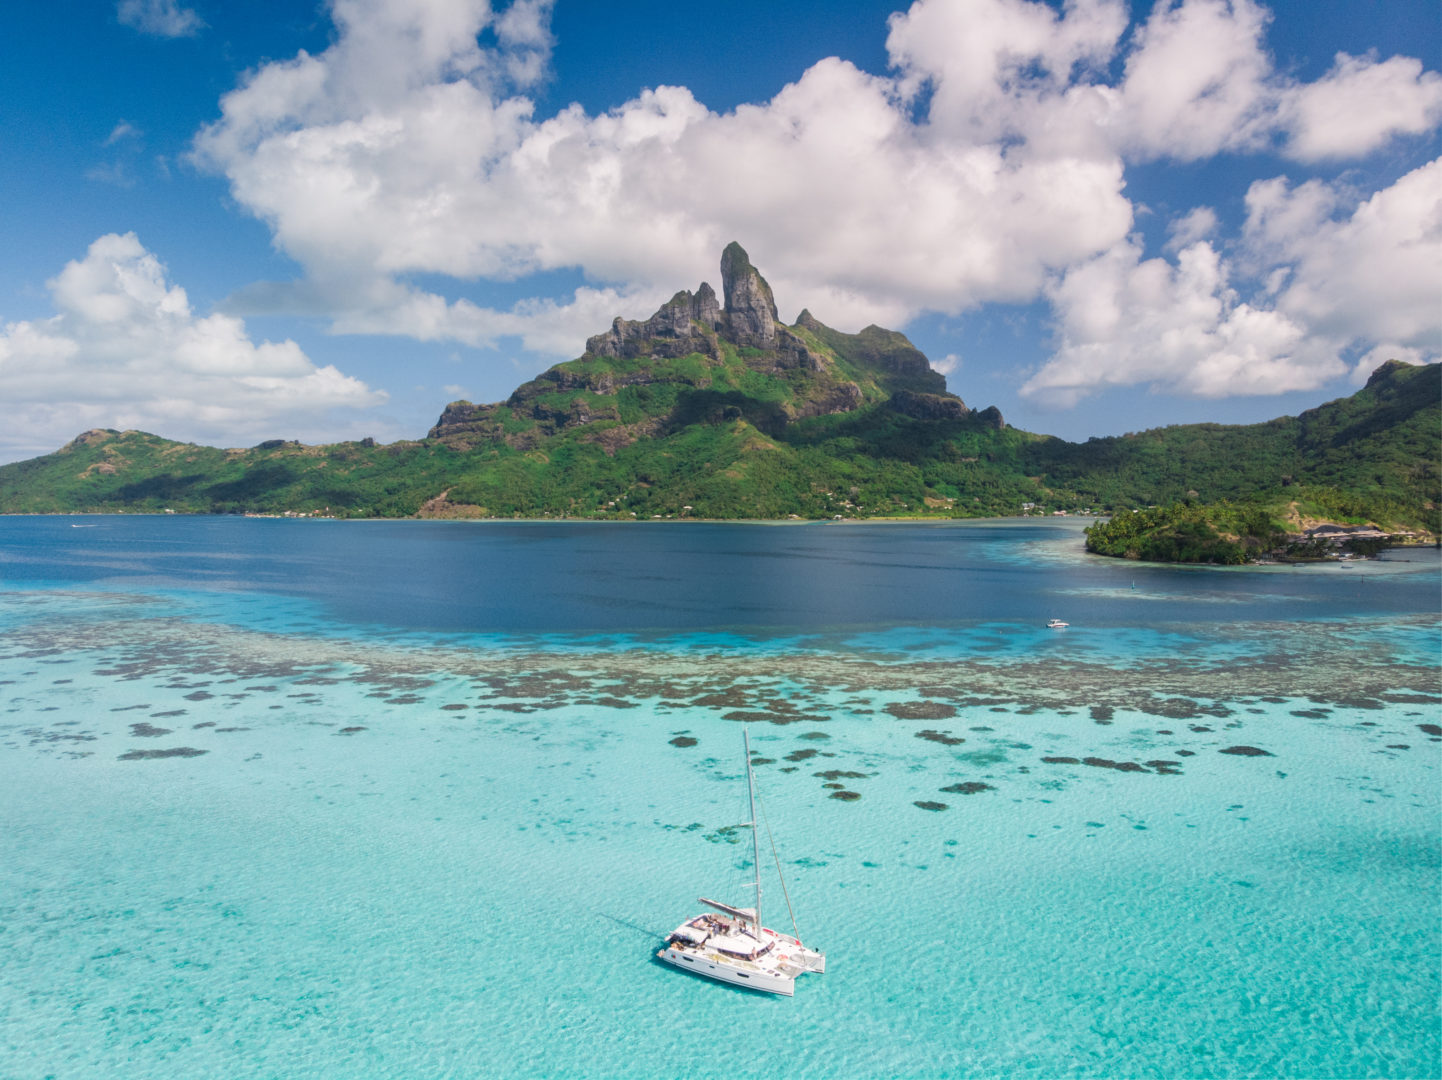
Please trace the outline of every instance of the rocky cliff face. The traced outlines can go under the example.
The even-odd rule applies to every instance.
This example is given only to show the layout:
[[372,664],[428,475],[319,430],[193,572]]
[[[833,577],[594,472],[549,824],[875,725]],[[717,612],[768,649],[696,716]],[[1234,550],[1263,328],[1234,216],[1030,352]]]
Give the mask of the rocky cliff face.
[[750,262],[746,252],[734,240],[723,252],[721,262],[728,339],[739,345],[767,349],[776,348],[779,317],[770,286]]
[[[605,422],[605,445],[654,434],[687,417],[742,409],[729,399],[741,393],[738,374],[746,370],[783,381],[785,401],[768,400],[768,415],[781,425],[807,417],[848,412],[890,398],[893,410],[920,420],[960,420],[972,415],[960,399],[947,393],[945,380],[902,334],[872,326],[854,335],[832,330],[804,311],[793,328],[781,323],[771,287],[739,244],[732,242],[721,256],[722,298],[704,281],[694,293],[682,289],[647,320],[615,319],[610,329],[587,340],[585,354],[575,361],[557,365],[519,388],[500,405],[449,404],[429,436],[460,448],[497,440],[523,450],[562,430]],[[664,385],[676,390],[674,414],[648,413],[638,420],[636,397],[623,409],[621,397],[629,389]],[[703,358],[699,374],[694,360],[677,365],[668,361]],[[667,395],[651,393],[651,401]]]
[[778,370],[804,368],[819,372],[826,368],[826,359],[809,348],[797,334],[780,324],[772,291],[739,244],[732,242],[723,253],[721,263],[724,309],[710,284],[703,282],[694,294],[683,289],[645,321],[617,318],[609,331],[587,339],[585,355],[602,358],[631,359],[643,357],[676,358],[696,353],[720,360],[721,342],[774,354],[767,358],[755,357],[757,368]]
[[972,414],[979,423],[985,426],[999,431],[1005,429],[1007,425],[1001,412],[994,404]]
[[646,321],[615,319],[610,330],[587,339],[586,354],[600,357],[627,358],[643,355],[652,355],[673,358],[695,353],[718,355],[717,331],[723,324],[723,315],[715,293],[710,285],[703,282],[694,295],[685,289],[679,292]]
[[918,393],[907,390],[899,390],[892,395],[888,404],[895,411],[919,420],[959,420],[969,415],[970,411],[958,396]]

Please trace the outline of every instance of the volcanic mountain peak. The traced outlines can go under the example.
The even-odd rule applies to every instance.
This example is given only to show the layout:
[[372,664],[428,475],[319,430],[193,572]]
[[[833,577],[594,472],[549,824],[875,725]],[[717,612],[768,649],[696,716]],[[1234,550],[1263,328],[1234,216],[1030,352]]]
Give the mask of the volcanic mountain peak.
[[812,352],[801,337],[780,324],[771,287],[754,267],[740,244],[732,241],[723,252],[721,262],[724,308],[709,283],[703,282],[694,294],[682,289],[646,321],[616,318],[610,330],[587,339],[586,356],[626,359],[647,356],[674,358],[696,353],[721,359],[720,342],[782,354],[787,359],[778,361],[779,367],[808,367],[816,371],[824,370],[825,358]]
[[[804,310],[793,328],[779,322],[773,290],[735,241],[721,253],[722,298],[704,281],[695,292],[680,290],[647,320],[615,319],[610,329],[587,340],[585,353],[576,360],[557,365],[517,389],[504,404],[477,406],[465,401],[449,404],[429,437],[462,447],[497,438],[520,450],[562,430],[594,424],[596,440],[609,449],[696,423],[739,418],[772,435],[793,421],[889,402],[894,410],[919,419],[963,419],[971,414],[961,399],[946,392],[945,380],[902,334],[871,326],[854,335],[831,329]],[[1002,423],[997,413],[984,419],[995,426]]]

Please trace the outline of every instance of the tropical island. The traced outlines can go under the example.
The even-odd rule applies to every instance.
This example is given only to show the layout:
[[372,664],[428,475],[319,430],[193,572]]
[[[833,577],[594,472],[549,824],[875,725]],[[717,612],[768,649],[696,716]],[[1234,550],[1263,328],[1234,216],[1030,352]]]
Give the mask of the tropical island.
[[503,403],[451,402],[425,438],[381,445],[370,439],[321,446],[277,438],[249,448],[225,449],[182,443],[139,431],[90,430],[48,455],[0,467],[0,513],[170,512],[344,517],[658,519],[933,519],[1082,513],[1111,519],[1088,530],[1088,549],[1104,554],[1171,561],[1242,562],[1273,552],[1324,554],[1342,543],[1435,542],[1442,529],[1442,366],[1387,362],[1356,393],[1300,414],[1253,425],[1178,425],[1075,443],[1010,427],[996,407],[970,408],[903,334],[871,325],[855,335],[829,328],[804,310],[790,327],[780,322],[772,289],[736,242],[721,255],[721,296],[708,284],[679,292],[646,321],[621,319],[587,341],[584,353],[519,386]]

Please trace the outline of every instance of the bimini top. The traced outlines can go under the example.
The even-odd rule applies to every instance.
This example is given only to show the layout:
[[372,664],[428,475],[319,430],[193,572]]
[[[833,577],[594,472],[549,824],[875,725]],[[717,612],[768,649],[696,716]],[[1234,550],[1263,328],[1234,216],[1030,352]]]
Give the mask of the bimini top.
[[670,937],[674,939],[681,939],[691,944],[698,945],[704,944],[710,935],[706,928],[699,928],[687,923],[677,928]]

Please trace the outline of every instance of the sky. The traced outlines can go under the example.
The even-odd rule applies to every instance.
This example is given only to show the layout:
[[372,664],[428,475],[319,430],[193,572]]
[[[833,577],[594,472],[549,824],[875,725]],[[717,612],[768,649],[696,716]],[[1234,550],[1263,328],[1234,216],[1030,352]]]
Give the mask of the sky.
[[1254,423],[1352,393],[1382,360],[1442,360],[1442,12],[1433,0],[1161,0],[1156,4],[1108,0],[734,0],[724,5],[582,0],[72,1],[13,6],[0,50],[0,463],[50,453],[87,428],[135,429],[209,445],[422,438],[449,400],[496,401],[553,363],[573,358],[618,315],[643,319],[679,289],[719,283],[720,250],[736,239],[772,285],[785,322],[804,309],[842,331],[877,324],[905,332],[971,407],[998,406],[1011,425],[1077,440],[1181,422]]

